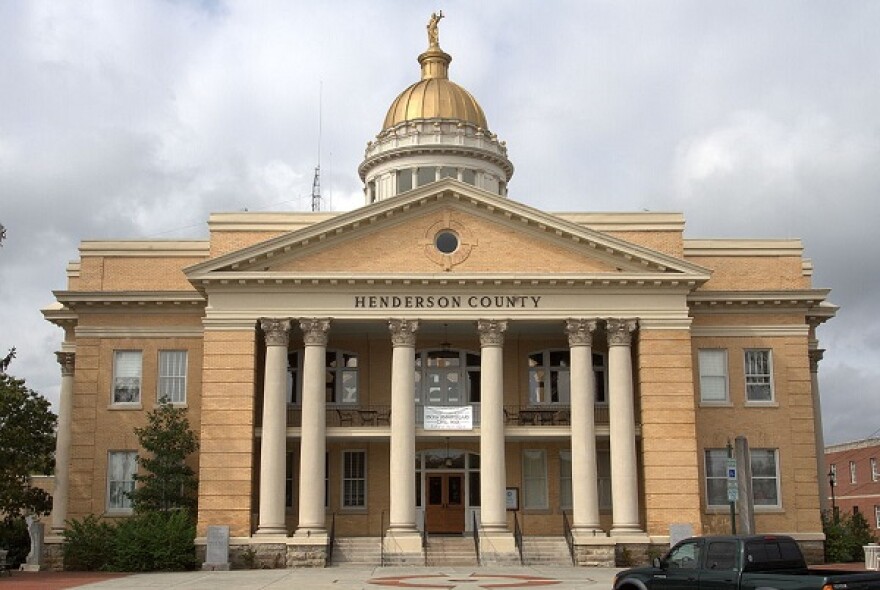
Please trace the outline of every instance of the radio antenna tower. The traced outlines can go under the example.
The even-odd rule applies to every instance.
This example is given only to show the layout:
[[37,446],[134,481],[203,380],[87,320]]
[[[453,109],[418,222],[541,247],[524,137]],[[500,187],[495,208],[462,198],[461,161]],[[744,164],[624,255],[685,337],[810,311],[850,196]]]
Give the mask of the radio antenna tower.
[[319,89],[319,105],[318,146],[317,165],[315,169],[311,197],[311,209],[314,213],[322,210],[322,200],[320,184],[320,169],[321,147],[322,125],[322,82],[320,82]]

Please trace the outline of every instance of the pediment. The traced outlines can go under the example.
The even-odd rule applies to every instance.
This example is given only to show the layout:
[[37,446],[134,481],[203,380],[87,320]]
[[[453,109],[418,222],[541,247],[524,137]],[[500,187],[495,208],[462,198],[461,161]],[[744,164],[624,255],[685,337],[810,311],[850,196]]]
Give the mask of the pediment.
[[[336,276],[355,277],[474,277],[479,278],[532,277],[538,280],[574,277],[601,280],[683,281],[695,284],[707,280],[710,272],[697,265],[564,220],[558,217],[484,191],[450,178],[390,198],[190,267],[186,275],[195,283],[215,278],[234,279],[299,278]],[[450,231],[458,241],[458,248],[448,255],[438,251],[434,240],[441,231]]]

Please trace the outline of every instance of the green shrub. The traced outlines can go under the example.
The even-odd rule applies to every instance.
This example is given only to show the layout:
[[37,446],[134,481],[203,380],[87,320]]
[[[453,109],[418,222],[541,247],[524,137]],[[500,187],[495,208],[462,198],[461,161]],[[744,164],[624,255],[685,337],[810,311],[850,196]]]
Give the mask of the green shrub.
[[868,523],[861,513],[850,515],[842,515],[835,519],[828,515],[823,515],[823,530],[825,534],[825,558],[828,563],[857,562],[864,560],[863,546],[876,541]]
[[181,509],[167,512],[150,512],[142,513],[120,522],[116,527],[111,564],[112,569],[120,571],[170,571],[192,569],[195,565],[195,526],[187,513]]
[[7,562],[11,568],[17,568],[19,564],[24,562],[30,550],[30,538],[27,529],[27,524],[23,518],[0,520],[0,549],[8,549]]
[[109,569],[113,546],[115,529],[105,521],[100,521],[95,515],[90,515],[81,521],[73,520],[67,521],[67,525],[63,534],[64,538],[63,552],[65,569],[92,571]]

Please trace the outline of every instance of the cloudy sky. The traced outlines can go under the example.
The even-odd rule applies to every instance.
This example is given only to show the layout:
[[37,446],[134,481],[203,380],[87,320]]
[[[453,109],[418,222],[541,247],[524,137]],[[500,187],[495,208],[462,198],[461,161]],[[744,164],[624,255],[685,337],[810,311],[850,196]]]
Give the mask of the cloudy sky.
[[551,211],[682,211],[687,217],[687,237],[801,238],[815,266],[814,286],[830,287],[840,315],[820,329],[821,345],[828,350],[819,368],[827,443],[866,437],[880,430],[880,251],[876,226],[880,220],[880,3],[872,0],[839,2],[735,1],[610,2],[606,1],[427,2],[168,1],[5,1],[0,11],[0,222],[9,232],[0,253],[0,353],[15,345],[20,353],[10,370],[54,401],[58,395],[61,373],[52,353],[60,347],[61,331],[44,321],[38,310],[53,301],[51,290],[65,288],[65,267],[83,238],[203,238],[210,211],[306,210],[319,151],[327,209],[348,210],[363,202],[356,168],[396,94],[418,78],[417,54],[426,48],[425,24],[431,12],[442,8],[441,46],[452,55],[451,78],[473,92],[485,110],[492,130],[507,142],[516,171],[510,186],[510,198]]

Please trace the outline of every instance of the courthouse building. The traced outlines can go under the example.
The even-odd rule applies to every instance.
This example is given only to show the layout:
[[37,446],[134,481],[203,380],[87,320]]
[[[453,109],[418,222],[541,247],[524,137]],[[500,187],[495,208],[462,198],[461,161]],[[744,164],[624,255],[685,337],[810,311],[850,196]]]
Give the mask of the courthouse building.
[[688,239],[680,213],[550,213],[522,203],[541,196],[507,194],[514,167],[475,97],[447,78],[451,57],[440,48],[433,21],[427,50],[418,57],[422,77],[394,99],[358,170],[364,184],[365,205],[349,212],[223,212],[210,215],[208,239],[84,241],[68,270],[68,285],[44,316],[65,331],[58,355],[62,377],[53,529],[62,530],[66,518],[128,516],[139,442],[133,432],[163,397],[186,409],[201,442],[197,455],[199,543],[212,525],[229,525],[233,552],[252,547],[263,561],[276,566],[323,565],[333,544],[359,542],[377,548],[384,563],[418,563],[444,535],[475,538],[483,563],[530,559],[529,542],[541,538],[581,564],[606,564],[668,542],[673,524],[700,534],[729,532],[727,443],[742,434],[749,439],[756,531],[791,534],[809,549],[821,551],[824,472],[816,365],[820,356],[815,327],[835,315],[827,291],[811,285],[812,266],[798,240]]

